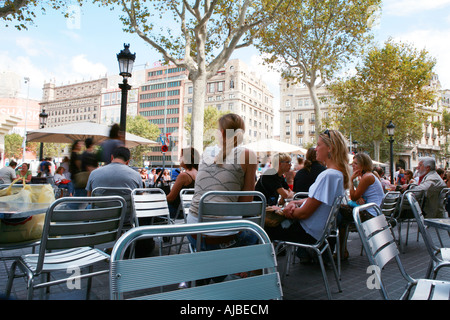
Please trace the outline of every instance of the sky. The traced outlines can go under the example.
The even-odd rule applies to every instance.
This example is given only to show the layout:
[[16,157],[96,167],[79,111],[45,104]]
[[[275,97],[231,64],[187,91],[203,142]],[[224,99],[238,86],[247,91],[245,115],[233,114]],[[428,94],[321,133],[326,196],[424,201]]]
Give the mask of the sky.
[[[161,58],[159,54],[135,34],[125,33],[118,18],[119,10],[112,11],[92,5],[84,5],[81,9],[75,8],[74,19],[64,19],[61,13],[50,10],[44,15],[39,13],[33,24],[26,30],[19,31],[0,22],[0,38],[2,45],[0,49],[0,75],[6,71],[13,71],[21,76],[30,78],[30,91],[24,84],[19,95],[38,100],[42,99],[42,87],[45,82],[53,81],[57,85],[73,83],[119,73],[116,55],[123,48],[123,43],[129,43],[131,52],[136,53],[135,69],[143,69],[148,62],[150,66]],[[450,0],[384,0],[380,18],[374,24],[375,41],[381,45],[390,37],[395,40],[409,43],[418,49],[427,49],[432,57],[437,60],[435,71],[438,75],[443,88],[450,89],[450,29]],[[238,58],[244,61],[256,72],[261,74],[274,95],[275,110],[279,107],[279,77],[262,65],[258,52],[252,48],[236,50],[231,58]]]

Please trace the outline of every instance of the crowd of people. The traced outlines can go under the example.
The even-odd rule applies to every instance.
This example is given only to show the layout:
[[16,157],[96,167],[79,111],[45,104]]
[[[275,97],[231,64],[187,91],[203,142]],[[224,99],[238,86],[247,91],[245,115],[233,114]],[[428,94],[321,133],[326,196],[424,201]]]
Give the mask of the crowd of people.
[[[386,192],[397,189],[403,192],[408,189],[425,190],[426,195],[423,211],[429,217],[442,217],[443,212],[437,201],[441,189],[450,185],[450,173],[437,169],[434,158],[430,157],[421,158],[415,171],[400,169],[395,172],[394,185],[391,185],[382,168],[374,166],[370,157],[364,153],[357,153],[349,164],[348,148],[345,137],[337,130],[327,130],[320,134],[315,148],[310,148],[304,158],[298,157],[293,165],[291,155],[282,152],[274,154],[269,165],[265,164],[263,173],[256,162],[256,153],[242,146],[245,129],[244,121],[239,115],[230,113],[222,116],[217,123],[221,138],[217,148],[206,148],[201,156],[194,148],[182,149],[178,174],[175,178],[169,170],[141,168],[137,171],[129,167],[130,151],[126,147],[118,125],[112,126],[110,138],[100,145],[101,152],[94,152],[94,146],[91,139],[73,142],[71,153],[55,170],[53,175],[56,186],[67,189],[71,196],[89,196],[96,187],[138,188],[171,186],[165,189],[171,217],[176,217],[180,202],[180,190],[193,187],[195,191],[186,223],[198,223],[199,202],[203,194],[208,191],[258,191],[265,195],[268,207],[277,207],[291,223],[264,227],[271,239],[313,244],[320,238],[335,198],[347,195],[348,203],[341,205],[338,221],[339,228],[344,228],[352,220],[352,209],[367,202],[380,205]],[[258,240],[244,232],[224,236],[224,243],[215,241],[213,245],[205,241],[205,250],[232,245],[248,245]],[[16,164],[12,161],[1,177],[8,183],[16,178],[14,169]],[[252,201],[253,197],[247,196],[234,199],[218,195],[210,200],[223,202],[232,200]],[[28,182],[30,175],[25,163],[17,174]],[[364,221],[377,214],[374,210],[363,210],[360,217]],[[308,193],[304,199],[287,202],[298,192]],[[43,164],[39,170],[44,174],[52,175],[52,168]],[[347,258],[345,238],[341,244],[343,259]],[[189,241],[196,247],[196,239],[189,236]],[[98,162],[105,162],[104,166],[98,167]],[[234,135],[229,135],[231,129]]]

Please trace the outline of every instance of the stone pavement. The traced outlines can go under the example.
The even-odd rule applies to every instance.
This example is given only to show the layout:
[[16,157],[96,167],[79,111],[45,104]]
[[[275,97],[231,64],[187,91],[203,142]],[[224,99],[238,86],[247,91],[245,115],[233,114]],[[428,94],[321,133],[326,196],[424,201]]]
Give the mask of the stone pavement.
[[[368,261],[365,254],[361,255],[361,243],[358,235],[355,231],[349,235],[348,249],[350,254],[349,259],[342,262],[341,287],[343,292],[338,292],[332,269],[327,267],[329,283],[334,300],[381,300],[381,296],[377,289],[368,289],[367,282],[370,274],[366,273],[368,266]],[[327,298],[320,268],[318,264],[306,265],[300,264],[297,258],[296,264],[291,265],[290,272],[283,284],[284,300],[326,300]],[[405,254],[401,254],[401,259],[408,273],[414,278],[424,277],[429,261],[429,257],[421,236],[417,242],[417,228],[415,224],[411,224],[408,243]],[[68,290],[66,285],[51,287],[51,293],[44,299],[55,300],[85,300],[85,282],[82,282],[82,290]],[[93,278],[91,300],[109,300],[109,280],[107,274]],[[384,272],[392,272],[393,276],[386,278],[388,288],[395,293],[393,298],[397,298],[396,294],[401,293],[405,285],[396,266],[388,264]],[[19,278],[14,283],[12,297],[17,300],[26,299],[26,282]],[[11,261],[0,261],[0,295],[4,292],[7,280],[7,274]],[[450,268],[443,268],[437,278],[450,280]],[[450,238],[446,232],[440,231],[445,247],[450,247]],[[30,249],[13,252],[16,254],[29,253]],[[281,267],[286,257],[278,257]],[[433,237],[437,239],[435,230],[430,230]],[[39,299],[39,294],[35,291],[35,299]],[[406,235],[406,224],[402,229]],[[159,252],[155,249],[155,253]]]

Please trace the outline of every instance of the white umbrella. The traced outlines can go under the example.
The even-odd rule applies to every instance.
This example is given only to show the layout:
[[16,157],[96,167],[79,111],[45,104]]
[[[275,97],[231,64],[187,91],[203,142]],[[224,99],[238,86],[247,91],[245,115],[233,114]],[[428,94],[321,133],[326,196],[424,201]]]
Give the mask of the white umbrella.
[[[96,145],[109,138],[110,127],[106,125],[89,122],[83,122],[81,123],[74,123],[66,125],[41,129],[28,132],[27,135],[27,142],[68,143],[72,143],[76,140],[84,140],[91,137]],[[125,138],[127,147],[131,148],[140,145],[144,145],[157,144],[157,142],[137,136],[127,132]]]
[[244,145],[242,146],[256,152],[278,152],[293,153],[306,155],[307,150],[298,146],[297,146],[276,140],[272,139],[262,139],[264,140],[259,140],[255,142]]

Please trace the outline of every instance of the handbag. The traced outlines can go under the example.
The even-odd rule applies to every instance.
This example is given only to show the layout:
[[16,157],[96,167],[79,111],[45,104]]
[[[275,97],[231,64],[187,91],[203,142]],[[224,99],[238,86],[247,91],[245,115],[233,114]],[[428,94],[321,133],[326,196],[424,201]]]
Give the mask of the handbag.
[[[0,243],[12,243],[19,242],[41,238],[45,218],[45,214],[39,214],[23,218],[15,219],[0,219]],[[13,188],[13,185],[19,181],[15,180],[10,186],[4,189],[0,190],[0,201],[6,203],[11,202],[34,203],[52,203],[55,199],[53,188],[50,184],[34,185],[28,185],[24,183],[22,188]]]
[[67,184],[72,180],[66,179],[62,179],[60,182],[60,184]]

